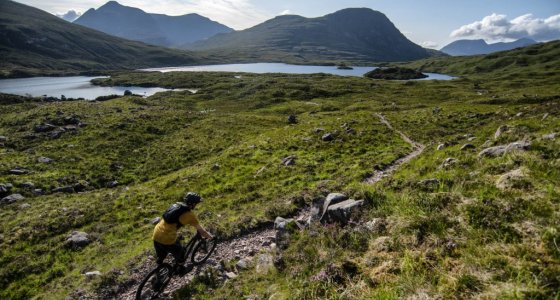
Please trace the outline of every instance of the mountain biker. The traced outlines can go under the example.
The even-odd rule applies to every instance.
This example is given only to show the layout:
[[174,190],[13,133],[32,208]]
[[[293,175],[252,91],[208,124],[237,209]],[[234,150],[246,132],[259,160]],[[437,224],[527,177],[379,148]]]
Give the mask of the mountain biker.
[[183,196],[182,201],[172,205],[164,212],[163,217],[154,229],[153,236],[154,246],[156,253],[158,265],[162,263],[169,253],[173,255],[179,267],[179,272],[184,273],[189,272],[184,265],[185,260],[183,247],[182,247],[177,235],[178,229],[185,225],[190,225],[196,228],[197,232],[203,237],[207,239],[213,239],[213,236],[205,230],[199,222],[196,216],[192,211],[203,199],[199,194],[192,192],[188,192]]

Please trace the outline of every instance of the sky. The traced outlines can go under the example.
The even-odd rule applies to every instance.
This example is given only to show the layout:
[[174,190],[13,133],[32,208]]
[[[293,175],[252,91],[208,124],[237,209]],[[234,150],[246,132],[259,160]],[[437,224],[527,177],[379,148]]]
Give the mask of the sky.
[[[546,41],[560,39],[560,0],[117,0],[120,4],[139,8],[150,13],[161,13],[169,15],[181,15],[191,13],[197,13],[237,30],[246,29],[276,16],[286,14],[294,14],[306,17],[319,17],[347,7],[367,7],[384,13],[407,38],[424,47],[438,49],[457,39],[484,39],[489,43],[514,40],[523,37],[529,37],[539,41]],[[98,8],[108,0],[15,0],[21,3],[33,6],[57,15],[62,15],[72,10],[80,14],[91,8]]]

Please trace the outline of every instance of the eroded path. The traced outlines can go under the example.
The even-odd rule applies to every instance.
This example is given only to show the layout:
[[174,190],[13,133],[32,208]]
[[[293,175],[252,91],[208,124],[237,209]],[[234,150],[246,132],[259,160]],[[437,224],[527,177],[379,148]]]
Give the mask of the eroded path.
[[[275,231],[272,224],[263,228],[257,229],[248,233],[220,243],[217,247],[215,254],[202,266],[193,270],[191,273],[181,278],[174,278],[166,290],[166,294],[161,297],[161,299],[171,299],[174,292],[188,284],[194,277],[211,268],[220,268],[220,261],[226,261],[237,260],[254,256],[260,251],[267,248],[274,247]],[[399,134],[401,138],[411,145],[413,149],[411,153],[394,161],[383,169],[375,171],[373,175],[365,180],[368,184],[374,184],[387,177],[395,171],[401,166],[419,155],[424,151],[425,146],[412,140],[402,132],[395,129],[383,115],[377,113],[376,115],[380,120],[384,124],[393,131]],[[136,289],[139,283],[146,274],[156,266],[153,256],[150,256],[144,263],[135,270],[125,292],[113,299],[122,299],[131,300],[135,299],[135,295]],[[293,218],[297,220],[306,220],[310,217],[311,213],[309,208],[304,208]]]

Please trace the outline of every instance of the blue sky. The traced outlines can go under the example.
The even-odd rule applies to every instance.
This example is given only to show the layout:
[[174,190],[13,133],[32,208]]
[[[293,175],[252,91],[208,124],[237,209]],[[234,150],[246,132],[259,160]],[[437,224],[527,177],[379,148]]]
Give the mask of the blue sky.
[[[367,7],[385,13],[399,30],[415,43],[425,46],[438,49],[457,39],[466,39],[483,38],[489,42],[508,41],[526,36],[542,41],[560,39],[560,0],[433,0],[276,0],[118,0],[121,4],[140,8],[147,12],[160,13],[171,15],[178,15],[190,13],[198,13],[238,30],[250,27],[280,14],[295,14],[307,17],[318,17],[348,7]],[[107,0],[85,0],[81,1],[71,0],[17,0],[19,2],[39,8],[55,14],[62,14],[70,10],[83,12],[90,8],[96,8],[104,4]]]

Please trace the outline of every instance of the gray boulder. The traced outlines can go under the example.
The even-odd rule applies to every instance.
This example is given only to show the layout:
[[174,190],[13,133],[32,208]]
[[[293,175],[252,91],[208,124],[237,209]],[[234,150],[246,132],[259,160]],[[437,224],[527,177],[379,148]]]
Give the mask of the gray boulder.
[[75,191],[73,186],[69,185],[61,187],[58,187],[52,190],[53,193],[74,193]]
[[324,132],[324,129],[322,128],[316,128],[312,131],[317,134]]
[[53,130],[57,128],[57,127],[51,124],[45,123],[43,124],[39,124],[34,126],[33,130],[34,132],[39,133],[48,132]]
[[331,222],[338,222],[343,224],[347,224],[350,220],[353,213],[363,205],[364,201],[362,200],[357,200],[349,199],[342,202],[332,205],[328,207],[326,215],[326,219]]
[[237,270],[248,270],[251,266],[252,262],[249,258],[245,258],[240,260],[236,263],[236,266]]
[[256,274],[265,274],[275,269],[273,256],[269,253],[262,253],[257,257],[255,270],[256,269]]
[[529,149],[531,145],[531,143],[526,141],[519,141],[507,145],[503,145],[492,147],[487,148],[481,151],[478,155],[480,157],[495,157],[504,155],[513,151],[525,151]]
[[294,219],[285,219],[281,217],[277,217],[275,220],[274,225],[274,229],[276,230],[275,239],[276,244],[283,249],[287,248],[290,238],[290,231],[288,230],[290,226],[290,224],[293,224],[293,226],[298,226]]
[[8,184],[0,183],[0,197],[7,196],[13,187],[13,185],[12,184]]
[[519,168],[506,173],[500,176],[499,178],[496,182],[496,187],[502,190],[505,190],[515,188],[519,182],[526,178],[527,176],[528,171],[527,170],[523,168]]
[[97,277],[101,276],[101,272],[99,271],[89,271],[91,272],[87,272],[83,275],[89,280],[90,280]]
[[288,166],[295,165],[296,156],[292,155],[289,156],[282,159],[282,163],[284,166]]
[[419,181],[418,180],[418,185],[423,186],[421,187],[426,187],[435,185],[439,185],[440,181],[436,178],[430,178],[426,179],[423,179]]
[[437,148],[438,151],[443,150],[445,148],[445,144],[443,143],[442,143],[438,145]]
[[334,137],[332,133],[327,133],[323,135],[321,139],[323,140],[321,141],[333,141],[334,139]]
[[279,230],[286,230],[288,225],[292,223],[295,223],[294,219],[291,218],[287,219],[284,218],[277,216],[274,223],[274,229]]
[[15,202],[20,201],[26,198],[20,194],[13,194],[8,196],[7,196],[1,199],[0,202],[2,204],[11,204]]
[[323,204],[320,220],[322,220],[324,217],[326,213],[329,206],[335,204],[339,203],[348,199],[349,198],[345,195],[340,193],[332,193],[328,194]]
[[8,173],[12,175],[24,175],[28,173],[28,171],[23,169],[17,168],[15,169],[10,169]]
[[555,140],[558,135],[557,133],[551,133],[549,134],[543,135],[542,138],[544,140]]
[[47,163],[47,164],[52,162],[52,159],[51,158],[40,156],[42,157],[40,157],[36,160],[41,163]]
[[7,141],[7,137],[5,136],[0,136],[0,143],[3,143]]
[[465,144],[459,149],[462,151],[468,150],[470,149],[474,149],[477,147],[472,144]]
[[458,159],[449,157],[450,158],[448,158],[443,162],[441,166],[442,168],[446,168],[451,166],[459,162]]
[[369,221],[364,224],[364,227],[371,232],[378,234],[385,232],[387,225],[387,221],[383,218],[374,218],[373,220]]
[[18,206],[20,207],[17,207],[21,210],[27,209],[32,207],[31,206],[29,203],[24,203]]
[[73,248],[81,248],[86,246],[91,243],[91,241],[88,234],[84,232],[82,232],[74,231],[67,239],[65,244]]
[[34,189],[35,186],[34,183],[30,182],[24,182],[19,185],[20,188],[27,189]]

